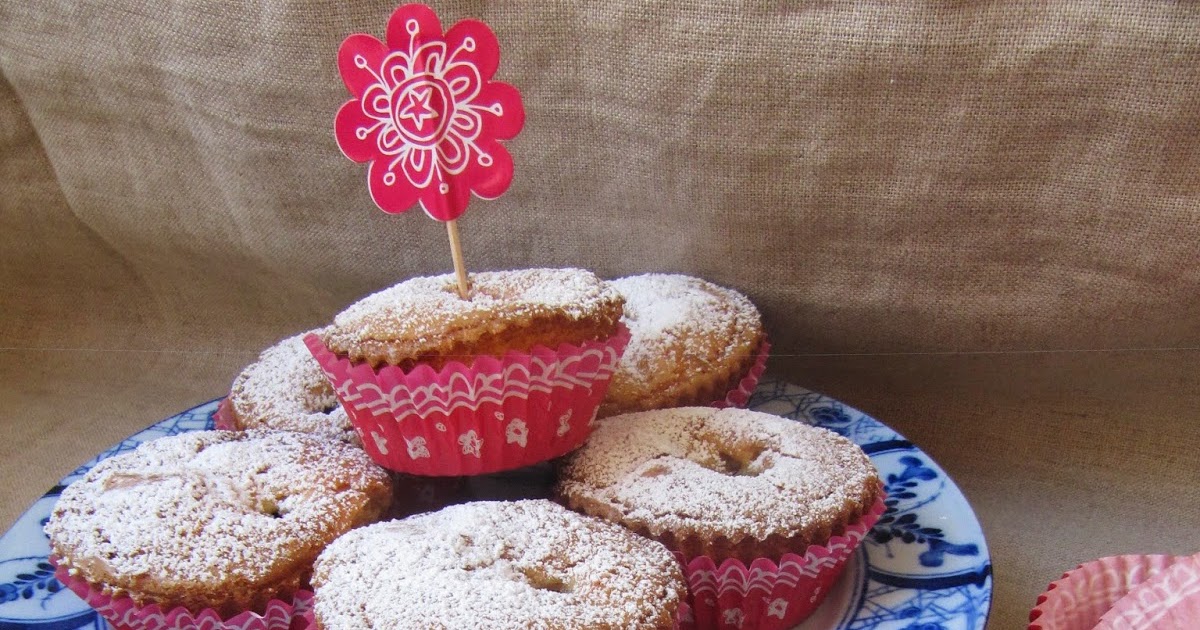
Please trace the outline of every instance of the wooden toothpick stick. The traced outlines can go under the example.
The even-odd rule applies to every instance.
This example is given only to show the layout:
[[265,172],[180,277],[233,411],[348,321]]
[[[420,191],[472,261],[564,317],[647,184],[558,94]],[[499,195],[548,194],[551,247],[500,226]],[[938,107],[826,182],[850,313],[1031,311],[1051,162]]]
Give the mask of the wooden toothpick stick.
[[451,220],[446,222],[452,252],[452,256],[457,278],[457,283],[459,294],[462,299],[469,299],[469,283],[464,261],[457,227],[456,220]]

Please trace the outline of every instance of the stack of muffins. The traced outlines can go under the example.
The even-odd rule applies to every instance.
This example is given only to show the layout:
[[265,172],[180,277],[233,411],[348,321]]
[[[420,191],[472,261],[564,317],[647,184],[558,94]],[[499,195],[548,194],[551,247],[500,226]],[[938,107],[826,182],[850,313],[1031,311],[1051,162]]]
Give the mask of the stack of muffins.
[[[102,463],[65,491],[46,528],[62,580],[120,627],[305,628],[791,628],[815,608],[883,507],[877,472],[859,447],[830,432],[742,408],[764,368],[768,347],[757,309],[743,295],[692,277],[654,274],[607,282],[578,269],[536,269],[473,274],[469,300],[458,297],[453,276],[415,278],[356,302],[323,328],[279,342],[237,377],[215,420],[221,430],[160,439]],[[557,461],[552,500],[475,501],[397,520],[393,486],[434,490],[551,460]]]

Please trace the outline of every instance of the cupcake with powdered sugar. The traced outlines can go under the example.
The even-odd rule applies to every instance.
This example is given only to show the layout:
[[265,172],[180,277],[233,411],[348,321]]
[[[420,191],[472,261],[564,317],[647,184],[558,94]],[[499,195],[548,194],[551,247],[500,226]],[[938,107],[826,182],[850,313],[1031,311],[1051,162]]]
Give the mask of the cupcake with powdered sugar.
[[388,474],[371,462],[362,450],[330,437],[292,432],[248,432],[208,431],[177,435],[144,443],[133,451],[104,460],[63,491],[46,526],[58,578],[118,627],[155,628],[182,618],[197,626],[238,628],[261,621],[287,625],[289,619],[305,612],[311,595],[308,582],[316,556],[335,538],[384,514],[392,495]]
[[360,443],[347,414],[338,401],[332,386],[304,344],[304,333],[284,339],[263,351],[257,360],[245,368],[234,380],[228,397],[219,408],[216,418],[217,428],[232,430],[266,429],[328,434],[355,444]]
[[578,269],[526,269],[472,274],[469,295],[461,298],[452,275],[413,278],[360,300],[336,316],[330,326],[304,339],[333,386],[374,461],[394,471],[431,476],[466,476],[519,468],[564,455],[585,441],[629,335],[620,322],[623,300],[617,291],[590,272]]
[[618,526],[578,514],[543,499],[512,502],[480,502],[445,508],[439,512],[360,528],[334,542],[318,559],[314,576],[316,629],[340,630],[452,628],[456,629],[537,628],[576,630],[623,628],[661,630],[676,628],[687,590],[681,572],[668,549]]
[[611,283],[625,299],[623,322],[630,331],[630,341],[613,377],[607,396],[601,406],[600,418],[631,412],[695,405],[744,406],[764,370],[769,349],[758,309],[747,297],[738,292],[698,278],[673,274],[648,274],[617,279]]
[[[588,443],[564,462],[556,492],[570,508],[623,525],[674,550],[685,565],[691,591],[691,605],[697,619],[743,618],[751,628],[790,628],[815,610],[853,551],[883,511],[883,492],[876,468],[859,446],[832,432],[768,414],[738,409],[691,407],[635,413],[608,418],[599,424]],[[716,595],[734,592],[743,596],[733,599]]]

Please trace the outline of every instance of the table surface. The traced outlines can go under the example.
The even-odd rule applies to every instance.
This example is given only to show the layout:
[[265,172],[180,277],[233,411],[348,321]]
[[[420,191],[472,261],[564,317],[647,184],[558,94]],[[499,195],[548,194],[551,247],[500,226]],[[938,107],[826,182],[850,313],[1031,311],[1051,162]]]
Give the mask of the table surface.
[[[1092,558],[1127,553],[1195,553],[1200,547],[1194,534],[1195,514],[1200,513],[1200,459],[1195,454],[1200,446],[1200,370],[1200,350],[1159,351],[889,355],[871,356],[772,356],[771,373],[839,399],[891,425],[924,449],[955,479],[974,506],[987,536],[994,563],[995,587],[990,629],[1022,627],[1038,593],[1067,569]],[[155,421],[224,393],[233,377],[257,352],[196,348],[183,352],[0,349],[0,393],[6,437],[0,444],[0,526],[5,527],[54,482],[95,453]]]

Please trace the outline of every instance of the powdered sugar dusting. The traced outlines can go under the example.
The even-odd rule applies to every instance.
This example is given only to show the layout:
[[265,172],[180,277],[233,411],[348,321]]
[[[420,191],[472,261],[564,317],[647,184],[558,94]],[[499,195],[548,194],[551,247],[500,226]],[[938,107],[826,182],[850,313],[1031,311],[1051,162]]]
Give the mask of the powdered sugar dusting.
[[625,298],[624,323],[630,332],[630,340],[600,411],[603,416],[690,404],[706,404],[725,395],[727,389],[748,371],[764,340],[761,318],[756,307],[740,293],[694,277],[662,274],[624,277],[611,282]]
[[609,523],[579,515],[545,500],[509,502],[481,502],[449,507],[435,513],[366,527],[342,536],[319,557],[314,578],[317,619],[324,630],[432,628],[667,628],[687,589],[677,563],[665,547]]
[[626,520],[645,525],[655,536],[663,533],[721,535],[736,541],[748,536],[762,541],[772,534],[791,536],[843,519],[848,505],[861,505],[878,483],[878,473],[860,447],[833,432],[763,413],[737,409],[718,410],[698,407],[662,410],[614,416],[599,424],[587,444],[570,459],[561,476],[559,492],[567,497],[584,497],[622,515]]
[[712,368],[739,352],[742,357],[753,352],[762,332],[762,323],[756,307],[745,295],[695,277],[663,274],[624,277],[611,282],[625,298],[625,315],[623,321],[631,336],[622,364],[622,376],[647,382],[652,376],[655,362],[667,357],[676,358],[680,355],[700,368]]
[[286,339],[263,351],[258,360],[243,370],[231,386],[230,403],[239,425],[244,429],[261,428],[336,435],[344,440],[354,442],[357,438],[347,414],[338,402],[332,386],[304,344],[302,334]]
[[138,584],[186,584],[193,589],[216,591],[222,584],[251,589],[256,581],[283,570],[302,570],[331,539],[385,508],[390,493],[388,476],[361,450],[329,437],[287,432],[246,432],[206,431],[178,435],[143,443],[134,451],[104,460],[63,492],[45,529],[56,555],[86,580],[135,591]]
[[453,274],[413,278],[360,300],[335,317],[334,326],[323,335],[326,345],[340,353],[364,340],[402,340],[420,345],[425,341],[432,345],[449,331],[475,326],[502,327],[509,321],[549,315],[562,316],[575,320],[591,318],[621,302],[621,297],[611,286],[590,272],[579,269],[529,269],[510,271],[473,273],[470,277],[471,291],[469,301],[459,298]]

